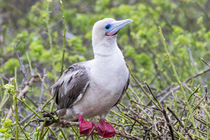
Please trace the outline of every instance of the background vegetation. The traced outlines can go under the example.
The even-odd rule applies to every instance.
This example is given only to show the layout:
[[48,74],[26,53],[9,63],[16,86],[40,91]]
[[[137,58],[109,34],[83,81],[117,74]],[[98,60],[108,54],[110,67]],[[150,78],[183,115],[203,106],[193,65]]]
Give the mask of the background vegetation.
[[[50,92],[50,86],[58,79],[63,66],[64,69],[73,63],[94,58],[91,43],[91,32],[93,24],[97,21],[106,17],[111,17],[117,19],[131,18],[134,22],[120,32],[118,36],[118,43],[124,55],[131,72],[131,82],[128,90],[122,102],[112,110],[106,119],[113,123],[117,131],[117,136],[112,139],[209,139],[210,135],[210,111],[208,90],[210,83],[210,68],[209,64],[210,58],[210,0],[117,0],[113,1],[109,0],[68,0],[70,1],[36,0],[31,1],[25,0],[0,0],[0,116],[1,120],[0,127],[0,139],[85,139],[89,137],[79,135],[77,126],[71,126],[67,128],[55,128],[43,127],[43,123],[38,123],[36,120],[43,117],[41,112],[45,111],[49,112],[55,110]],[[97,134],[92,136],[93,139],[101,139]]]

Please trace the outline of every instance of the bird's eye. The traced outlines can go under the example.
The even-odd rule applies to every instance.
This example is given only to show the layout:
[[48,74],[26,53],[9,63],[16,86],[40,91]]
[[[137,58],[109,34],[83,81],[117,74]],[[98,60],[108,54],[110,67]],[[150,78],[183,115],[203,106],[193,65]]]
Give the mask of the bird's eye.
[[107,24],[105,27],[106,31],[107,30],[112,26],[109,24]]

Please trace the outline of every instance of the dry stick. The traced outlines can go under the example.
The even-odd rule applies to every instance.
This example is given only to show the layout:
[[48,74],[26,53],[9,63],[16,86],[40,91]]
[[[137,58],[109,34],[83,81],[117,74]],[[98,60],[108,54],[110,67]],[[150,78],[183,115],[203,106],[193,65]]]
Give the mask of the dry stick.
[[133,122],[135,123],[133,123],[129,132],[131,134],[136,123],[136,121]]
[[134,117],[130,115],[127,113],[125,113],[125,117],[126,116],[131,119],[135,122],[136,122],[140,125],[144,126],[142,122],[141,120],[141,122]]
[[[209,95],[208,94],[208,86],[206,86],[208,85],[204,86],[204,88],[206,95]],[[206,96],[205,101],[207,105],[208,103],[208,96],[207,96]]]
[[15,97],[22,103],[32,112],[40,119],[41,117],[38,113],[34,111],[31,107],[19,98]]
[[182,127],[184,127],[183,123],[181,121],[173,111],[168,107],[167,108],[169,111],[176,119]]
[[[32,117],[32,120],[36,115],[36,114],[32,112],[31,114],[30,114],[21,121],[20,124],[22,124],[26,122],[26,121]],[[47,104],[51,101],[53,97],[52,97],[47,101],[46,102],[41,108],[41,111],[45,108]],[[27,124],[23,127],[25,128],[31,121],[27,122]],[[38,108],[35,110],[36,113],[39,109]]]
[[162,109],[162,107],[160,103],[156,97],[153,93],[150,87],[147,82],[144,82],[144,84],[146,84],[147,89],[148,87],[149,92],[153,97],[154,99],[158,104],[161,109]]
[[34,100],[29,97],[30,96],[25,95],[24,97],[28,99],[35,107],[39,107],[38,106],[34,101]]
[[136,122],[137,122],[142,125],[143,124],[147,125],[151,125],[151,123],[146,120],[141,118],[138,113],[133,110],[132,109],[125,106],[121,104],[118,105],[120,105],[125,109],[129,110],[130,111],[135,115],[139,117],[139,121],[134,119],[129,115],[125,113],[125,115],[129,117],[135,121]]
[[202,58],[200,58],[202,62],[208,66],[210,69],[210,64],[207,63],[209,62],[207,62]]
[[161,111],[163,114],[167,123],[168,128],[169,128],[172,140],[174,140],[174,136],[173,129],[170,123],[170,121],[167,115],[166,110],[162,107],[160,103],[152,92],[152,91],[148,84],[145,82],[146,85],[150,93],[150,95],[151,93],[154,99],[158,104],[159,106],[162,110]]
[[116,134],[120,135],[122,137],[129,139],[137,140],[141,140],[141,139],[128,133],[124,130],[116,130]]
[[[35,81],[38,77],[38,75],[33,75],[29,82],[26,82],[25,86],[20,92],[19,90],[19,94],[17,98],[22,99],[24,95],[25,94],[29,91],[29,87],[32,86],[33,82],[35,82]],[[9,111],[7,115],[7,118],[10,119],[12,115],[12,110],[13,106],[12,106]]]
[[[207,109],[208,105],[208,98],[206,95],[205,103],[206,103],[205,107],[202,107],[202,108],[204,111],[206,118],[206,122],[210,122],[209,121],[210,116],[207,110],[209,109]],[[205,137],[208,139],[209,139],[210,133],[210,129],[206,129],[207,136]],[[204,88],[205,88],[205,92],[207,96],[208,94],[208,90],[207,86],[208,88],[207,84]],[[210,128],[208,126],[210,125],[208,125],[207,128]]]
[[[183,86],[187,83],[195,78],[196,78],[210,71],[210,68],[207,69],[196,74],[190,77],[183,82],[182,83]],[[180,86],[177,86],[175,87],[169,91],[166,95],[162,97],[159,101],[161,103],[165,100],[174,92],[180,89]]]
[[195,117],[194,116],[195,119],[204,125],[208,126],[207,125],[207,123],[203,121],[202,120]]
[[171,125],[170,121],[165,109],[163,108],[155,96],[152,92],[152,91],[148,84],[145,82],[146,85],[149,90],[149,91],[152,95],[155,100],[162,109],[161,111],[163,114],[167,123],[167,125],[169,129],[172,139],[173,140],[174,140],[174,134],[173,129]]
[[165,109],[164,109],[160,112],[162,112],[164,116],[170,131],[172,140],[174,140],[174,136],[173,129],[171,125],[168,117]]
[[181,121],[173,111],[168,107],[167,106],[168,111],[174,116],[179,123],[182,128],[184,128],[185,131],[188,135],[191,140],[193,140],[193,139],[186,129],[184,127],[183,123]]
[[173,84],[171,85],[166,88],[160,93],[155,96],[158,98],[163,95],[171,89],[174,85]]
[[140,106],[143,106],[144,108],[157,109],[154,107],[148,106],[141,103],[134,101],[136,100],[131,99],[130,102],[132,102]]
[[148,99],[149,97],[150,101],[152,101],[155,106],[160,110],[161,110],[161,106],[160,108],[158,104],[156,104],[156,103],[145,90],[141,84],[134,75],[131,70],[128,64],[126,64],[130,73],[130,74],[138,86],[140,87],[143,92],[147,97]]
[[[20,121],[21,126],[23,124],[34,115],[33,111],[32,113],[25,117],[24,118],[24,119]],[[38,111],[38,109],[34,110],[37,111]]]
[[120,114],[112,110],[110,112],[117,116],[122,118],[126,120],[127,121],[133,122],[131,121],[133,120],[128,117],[123,113],[122,112],[118,107],[117,109],[119,110]]

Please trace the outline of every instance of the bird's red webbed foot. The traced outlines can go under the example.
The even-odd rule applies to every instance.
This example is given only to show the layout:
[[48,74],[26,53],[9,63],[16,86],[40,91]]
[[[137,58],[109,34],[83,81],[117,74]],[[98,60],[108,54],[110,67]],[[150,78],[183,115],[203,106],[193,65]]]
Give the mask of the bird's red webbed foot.
[[80,115],[78,115],[79,124],[79,128],[80,134],[89,135],[93,134],[94,130],[95,130],[99,133],[97,134],[105,138],[109,138],[115,136],[115,132],[116,133],[114,128],[111,124],[107,122],[103,119],[99,119],[101,120],[97,123],[92,123],[94,122],[84,120],[82,116]]
[[89,135],[93,133],[94,129],[94,124],[90,121],[88,121],[84,120],[82,116],[80,115],[78,115],[79,124],[79,128],[80,134]]
[[107,122],[103,119],[100,119],[99,123],[94,123],[96,131],[97,131],[99,135],[105,138],[109,138],[115,136],[115,132],[116,134],[114,127],[112,126],[113,125]]

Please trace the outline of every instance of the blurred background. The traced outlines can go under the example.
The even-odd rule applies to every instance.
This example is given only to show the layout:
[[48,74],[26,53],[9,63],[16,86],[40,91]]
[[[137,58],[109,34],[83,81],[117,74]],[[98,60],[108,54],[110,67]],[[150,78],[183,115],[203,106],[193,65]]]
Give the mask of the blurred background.
[[[175,139],[182,138],[192,139],[196,138],[205,139],[209,138],[209,130],[207,129],[209,117],[209,98],[208,91],[210,83],[209,62],[210,64],[210,0],[106,0],[34,0],[0,0],[0,117],[1,119],[0,138],[11,139],[9,138],[56,139],[52,131],[54,131],[58,139],[65,139],[65,136],[59,130],[48,130],[49,128],[40,129],[41,125],[31,121],[37,117],[30,109],[35,110],[40,113],[42,110],[49,111],[55,110],[56,106],[53,109],[53,100],[51,101],[50,87],[59,77],[61,71],[74,63],[91,59],[93,58],[91,39],[91,34],[92,28],[95,22],[101,19],[109,17],[117,19],[125,19],[129,18],[133,20],[131,24],[119,32],[118,37],[118,44],[123,53],[132,73],[131,83],[122,103],[109,114],[108,120],[112,122],[118,130],[125,132],[125,137],[121,132],[113,139],[130,139],[142,139],[169,138],[173,139],[172,134]],[[77,126],[69,129],[64,129],[67,138],[71,139],[78,138]],[[171,130],[163,112],[166,107],[170,108],[167,112],[169,122],[173,125]],[[164,42],[161,38],[160,27],[165,38],[165,42],[168,48],[169,58],[164,47]],[[179,81],[186,82],[183,91]],[[149,98],[141,89],[141,86],[149,94]],[[169,111],[171,109],[177,115],[178,119]],[[20,101],[13,97],[17,97],[24,100]],[[96,134],[93,139],[100,139]],[[43,107],[43,105],[48,101],[50,103]],[[154,102],[157,102],[158,106],[154,106]],[[158,111],[159,106],[162,111]],[[19,135],[15,132],[20,132]]]

